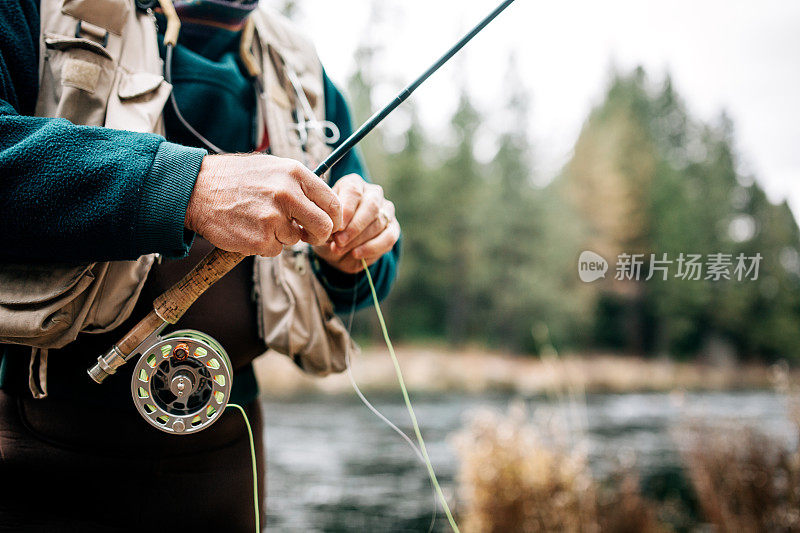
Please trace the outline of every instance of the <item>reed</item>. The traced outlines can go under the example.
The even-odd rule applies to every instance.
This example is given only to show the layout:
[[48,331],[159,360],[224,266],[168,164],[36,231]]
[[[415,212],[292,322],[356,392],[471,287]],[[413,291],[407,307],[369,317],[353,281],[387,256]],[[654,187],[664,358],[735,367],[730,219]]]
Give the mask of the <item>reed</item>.
[[525,411],[517,405],[511,407],[507,415],[486,411],[480,412],[454,439],[460,458],[459,482],[463,506],[459,515],[465,532],[528,532],[551,531],[584,532],[654,532],[664,530],[657,522],[654,507],[640,496],[636,477],[626,472],[615,476],[619,482],[603,486],[594,479],[581,445],[566,445],[558,435],[546,435],[529,423]]

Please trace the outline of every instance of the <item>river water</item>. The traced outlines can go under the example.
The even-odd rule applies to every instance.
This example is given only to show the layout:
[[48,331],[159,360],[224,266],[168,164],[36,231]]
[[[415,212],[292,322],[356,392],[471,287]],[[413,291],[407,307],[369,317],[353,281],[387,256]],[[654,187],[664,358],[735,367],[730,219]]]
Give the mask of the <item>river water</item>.
[[[424,467],[420,464],[408,445],[353,397],[312,395],[290,398],[264,399],[268,464],[268,527],[270,531],[371,531],[376,532],[427,531],[433,511],[433,498]],[[796,430],[788,419],[785,398],[772,392],[713,392],[699,393],[598,394],[587,397],[576,411],[573,403],[541,397],[519,399],[506,394],[466,394],[416,395],[412,397],[431,458],[448,500],[452,502],[458,462],[451,438],[479,408],[490,408],[505,413],[511,401],[524,402],[534,424],[547,420],[565,420],[565,426],[582,435],[593,470],[601,474],[617,464],[634,460],[645,494],[658,499],[670,491],[683,491],[674,429],[689,420],[724,421],[752,426],[790,446],[796,445]],[[371,395],[370,399],[381,412],[411,434],[409,419],[400,395]],[[440,511],[435,531],[447,531],[446,519]]]

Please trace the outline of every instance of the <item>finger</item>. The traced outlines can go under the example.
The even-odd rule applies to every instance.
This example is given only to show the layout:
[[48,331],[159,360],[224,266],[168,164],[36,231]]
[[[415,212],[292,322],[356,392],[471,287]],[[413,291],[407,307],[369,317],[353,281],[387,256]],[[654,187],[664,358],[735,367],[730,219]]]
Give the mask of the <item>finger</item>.
[[[346,228],[352,219],[361,200],[364,189],[365,182],[361,177],[355,174],[351,174],[342,178],[334,184],[333,190],[338,196],[342,206],[342,213],[343,217],[342,224],[342,228]],[[355,178],[348,179],[351,175]]]
[[333,244],[332,252],[337,253],[344,254],[376,237],[385,229],[387,225],[385,221],[378,217],[363,231],[343,247],[339,247],[335,241]]
[[354,249],[351,253],[354,258],[359,259],[372,259],[380,257],[391,249],[399,238],[400,228],[396,220],[393,220],[380,235],[366,243]]
[[263,257],[274,257],[280,254],[283,248],[283,247],[278,241],[273,238],[269,238],[269,239],[262,243],[257,252],[257,253]]
[[303,232],[301,227],[295,220],[287,219],[285,224],[277,225],[274,229],[274,235],[276,240],[284,246],[290,246],[296,244],[303,236]]
[[[300,226],[301,241],[317,245],[327,241],[333,231],[334,224],[329,215],[299,190],[292,192],[293,187],[289,187],[274,196],[280,212]],[[283,222],[278,219],[278,223]]]
[[336,266],[341,258],[341,256],[334,254],[331,250],[331,245],[327,243],[322,245],[313,247],[314,254],[321,259],[333,266]]
[[357,236],[363,232],[378,216],[379,210],[383,203],[383,190],[378,186],[366,188],[356,211],[348,225],[334,237],[339,248],[343,248]]
[[349,242],[343,247],[336,247],[343,253],[347,253],[359,246],[379,235],[395,218],[395,207],[392,202],[384,199],[378,213],[377,217],[364,231]]
[[294,169],[294,175],[300,185],[305,197],[325,212],[333,223],[333,232],[340,230],[343,227],[342,222],[342,212],[341,203],[338,197],[327,184],[308,169],[302,165],[298,164]]

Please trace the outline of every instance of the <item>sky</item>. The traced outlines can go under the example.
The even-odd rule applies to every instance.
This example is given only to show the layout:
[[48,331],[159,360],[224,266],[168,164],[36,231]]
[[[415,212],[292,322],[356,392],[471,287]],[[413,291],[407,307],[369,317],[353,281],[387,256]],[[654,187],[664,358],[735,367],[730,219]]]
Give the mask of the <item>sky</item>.
[[[535,146],[534,159],[539,177],[552,178],[565,163],[589,110],[600,101],[613,67],[623,72],[641,64],[656,82],[668,71],[693,116],[710,122],[724,110],[733,120],[742,173],[754,175],[774,203],[788,199],[796,218],[800,213],[800,1],[676,0],[665,2],[638,0],[572,0],[552,2],[517,0],[448,64],[412,96],[427,127],[444,135],[448,119],[455,107],[459,83],[466,83],[480,110],[490,115],[501,106],[509,54],[514,53],[523,83],[531,96],[531,114],[518,120],[526,121]],[[297,22],[313,37],[328,75],[341,86],[356,67],[353,50],[366,39],[381,45],[377,78],[386,82],[375,91],[375,105],[390,101],[394,91],[418,75],[496,5],[499,0],[380,0],[380,15],[374,17],[368,0],[298,0]],[[388,118],[386,128],[404,128],[402,113]],[[489,132],[503,127],[490,121],[483,126]],[[266,0],[267,5],[278,6],[283,2]],[[491,156],[491,146],[485,147],[485,156]]]

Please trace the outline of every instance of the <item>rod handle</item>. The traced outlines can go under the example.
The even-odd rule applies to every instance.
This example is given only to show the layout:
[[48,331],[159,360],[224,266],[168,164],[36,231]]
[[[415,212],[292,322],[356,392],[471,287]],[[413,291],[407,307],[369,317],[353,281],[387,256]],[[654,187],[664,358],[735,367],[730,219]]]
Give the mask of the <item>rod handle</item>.
[[167,324],[152,310],[117,343],[106,353],[97,358],[97,362],[87,371],[92,380],[99,384],[111,375],[115,374],[119,367],[136,354],[136,349],[150,337],[158,334]]
[[231,270],[247,256],[237,252],[231,252],[216,248],[208,254],[188,273],[178,282],[154,300],[154,310],[159,317],[170,324],[175,324],[195,301],[212,285]]

